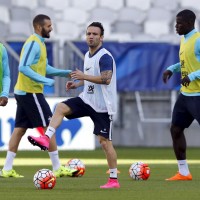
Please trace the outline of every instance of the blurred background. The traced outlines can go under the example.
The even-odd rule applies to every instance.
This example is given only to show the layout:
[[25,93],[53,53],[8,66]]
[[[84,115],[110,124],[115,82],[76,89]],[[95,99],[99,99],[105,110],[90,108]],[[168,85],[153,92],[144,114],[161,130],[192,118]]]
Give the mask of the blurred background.
[[[200,23],[200,5],[198,0],[81,0],[0,0],[0,39],[7,49],[9,54],[10,67],[11,73],[11,85],[9,106],[0,109],[0,149],[6,149],[8,141],[14,125],[15,109],[15,101],[13,97],[13,89],[16,82],[18,71],[19,55],[23,44],[28,37],[33,33],[32,21],[36,14],[46,14],[52,19],[53,29],[50,39],[46,40],[47,49],[49,63],[53,66],[57,68],[74,70],[76,68],[82,69],[83,63],[84,55],[88,48],[85,42],[85,32],[88,25],[92,22],[97,21],[102,22],[105,30],[104,45],[114,56],[117,66],[118,106],[118,113],[114,119],[113,140],[114,146],[121,146],[130,147],[134,146],[157,147],[164,147],[171,146],[170,128],[171,112],[179,90],[180,80],[179,75],[174,75],[167,85],[163,84],[162,79],[162,72],[170,65],[179,62],[178,55],[180,37],[176,34],[174,29],[176,16],[178,12],[184,9],[190,9],[194,11],[197,17],[196,24],[197,31]],[[76,143],[69,148],[76,149],[86,148],[93,149],[100,146],[92,134],[93,123],[89,120],[79,120],[62,126],[57,137],[59,147],[63,149],[68,148],[71,143]],[[77,96],[81,91],[81,89],[66,93],[65,88],[66,79],[60,78],[56,78],[56,83],[54,87],[45,87],[45,94],[52,105],[52,110],[61,99]],[[188,146],[198,146],[200,141],[199,126],[195,121],[190,129],[186,132],[186,137],[188,142]],[[87,133],[92,137],[93,144],[89,147],[87,144],[88,140],[83,141],[81,136]],[[86,144],[87,147],[81,147],[81,142]],[[25,142],[23,149],[29,148]],[[74,129],[79,125],[80,129]],[[68,140],[64,139],[67,135]]]

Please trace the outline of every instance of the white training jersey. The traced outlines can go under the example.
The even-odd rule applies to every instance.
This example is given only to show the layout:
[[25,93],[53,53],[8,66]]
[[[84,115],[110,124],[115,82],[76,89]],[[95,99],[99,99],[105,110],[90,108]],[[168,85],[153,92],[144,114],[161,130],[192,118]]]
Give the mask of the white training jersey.
[[83,91],[79,96],[85,103],[89,105],[97,112],[108,112],[109,115],[114,115],[117,111],[117,99],[116,78],[116,65],[111,53],[104,48],[101,48],[96,54],[91,57],[90,58],[89,53],[88,51],[85,55],[84,64],[84,73],[88,75],[97,76],[101,76],[100,72],[99,61],[101,57],[105,54],[107,54],[111,56],[113,60],[113,72],[110,84],[109,85],[101,84],[97,84],[84,80],[84,87]]

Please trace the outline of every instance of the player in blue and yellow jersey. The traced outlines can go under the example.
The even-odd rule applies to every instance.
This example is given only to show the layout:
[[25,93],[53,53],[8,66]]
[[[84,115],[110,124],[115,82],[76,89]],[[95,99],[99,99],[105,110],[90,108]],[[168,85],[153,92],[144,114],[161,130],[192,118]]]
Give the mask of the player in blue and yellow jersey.
[[178,164],[178,173],[174,176],[165,180],[171,181],[178,180],[192,180],[192,176],[189,170],[188,165],[186,159],[186,139],[184,134],[184,130],[190,126],[194,119],[196,119],[200,125],[200,60],[200,34],[194,27],[196,17],[194,13],[190,10],[183,10],[177,14],[176,19],[176,30],[179,35],[183,35],[180,46],[179,55],[180,62],[168,67],[166,71],[163,74],[163,81],[166,83],[173,73],[177,72],[181,72],[181,88],[180,93],[174,107],[172,117],[172,123],[170,128],[173,144],[174,150]]
[[[28,128],[43,127],[45,132],[47,127],[52,116],[52,113],[48,104],[45,99],[43,93],[43,89],[44,85],[50,86],[54,85],[54,80],[49,78],[45,77],[46,75],[67,77],[72,70],[62,70],[54,68],[48,64],[46,49],[45,42],[44,44],[45,38],[50,38],[50,33],[52,30],[52,24],[50,19],[48,16],[40,14],[35,17],[33,21],[34,33],[28,38],[23,46],[20,57],[19,72],[17,82],[14,89],[15,97],[17,103],[17,107],[15,123],[15,127],[9,142],[9,147],[7,153],[5,164],[1,172],[1,176],[6,178],[9,177],[13,177],[17,178],[23,176],[17,173],[13,168],[13,162],[17,152],[20,141],[23,136]],[[53,136],[50,142],[49,155],[52,162],[53,170],[56,177],[67,176],[72,176],[76,170],[72,170],[60,165],[57,147],[56,140]]]
[[6,48],[0,42],[0,106],[6,106],[8,102],[8,99],[10,87],[10,71],[9,67],[8,56]]

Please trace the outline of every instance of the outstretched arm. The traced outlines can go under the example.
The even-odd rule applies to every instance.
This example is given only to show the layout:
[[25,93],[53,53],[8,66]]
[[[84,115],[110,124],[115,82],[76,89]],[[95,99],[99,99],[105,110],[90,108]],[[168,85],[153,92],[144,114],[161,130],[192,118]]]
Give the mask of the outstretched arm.
[[[68,77],[69,77],[69,75],[72,71],[73,70],[68,70],[58,69],[53,67],[48,64],[47,64],[46,69],[46,74],[52,76]],[[48,63],[48,61],[46,62]]]
[[109,85],[112,77],[113,71],[113,62],[114,62],[112,57],[108,54],[105,54],[100,58],[99,63],[100,76],[94,76],[85,74],[79,70],[77,70],[71,73],[71,77],[76,80],[85,80],[93,83],[100,84]]
[[37,82],[40,83],[45,84],[43,85],[53,86],[55,81],[53,79],[47,78],[37,73],[30,68],[31,67],[27,65],[25,66],[20,66],[19,71],[24,74],[24,75]]
[[53,85],[55,81],[53,79],[47,78],[46,77],[39,74],[33,70],[31,69],[31,65],[36,64],[38,61],[40,57],[40,48],[38,43],[36,42],[30,42],[25,45],[23,55],[21,61],[20,59],[19,67],[19,71],[24,74],[24,75],[37,82],[40,83],[50,86],[52,86]]
[[84,85],[84,81],[83,80],[81,81],[77,81],[79,82],[73,81],[68,81],[66,84],[66,91],[69,91],[71,89],[75,89],[79,87]]
[[84,80],[94,83],[98,84],[102,84],[109,85],[112,75],[112,71],[110,70],[105,71],[101,72],[101,76],[97,76],[87,75],[85,74],[81,71],[77,69],[77,70],[72,72],[71,75],[72,79],[77,80]]

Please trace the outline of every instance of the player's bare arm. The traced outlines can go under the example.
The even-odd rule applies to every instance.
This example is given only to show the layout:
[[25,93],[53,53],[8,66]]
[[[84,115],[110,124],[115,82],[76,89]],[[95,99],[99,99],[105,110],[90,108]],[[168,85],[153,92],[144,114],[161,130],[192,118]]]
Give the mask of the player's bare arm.
[[71,72],[71,78],[75,80],[85,80],[89,81],[93,83],[100,84],[104,84],[108,85],[110,82],[112,75],[112,70],[108,70],[101,72],[101,75],[99,76],[93,76],[84,74],[82,71],[78,70]]
[[75,82],[73,81],[68,81],[66,84],[66,91],[69,91],[71,89],[75,89],[83,85],[84,85],[84,81]]
[[110,83],[112,76],[112,72],[113,74],[112,70],[107,70],[102,72],[101,71],[101,76],[102,84],[110,85],[108,84]]

